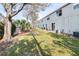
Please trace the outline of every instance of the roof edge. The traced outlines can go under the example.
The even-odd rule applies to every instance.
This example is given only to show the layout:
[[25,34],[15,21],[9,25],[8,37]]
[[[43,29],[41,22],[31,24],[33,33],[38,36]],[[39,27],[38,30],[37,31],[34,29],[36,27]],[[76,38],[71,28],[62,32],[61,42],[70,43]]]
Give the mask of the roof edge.
[[41,20],[50,15],[54,13],[58,10],[67,6],[71,4],[72,3],[68,3],[62,6],[56,10],[50,13],[41,19],[39,20]]

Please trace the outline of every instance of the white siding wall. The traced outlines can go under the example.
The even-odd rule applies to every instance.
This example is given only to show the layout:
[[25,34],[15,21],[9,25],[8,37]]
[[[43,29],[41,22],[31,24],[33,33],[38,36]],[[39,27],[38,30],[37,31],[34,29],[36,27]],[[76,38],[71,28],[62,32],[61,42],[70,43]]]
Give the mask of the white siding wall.
[[65,21],[64,27],[66,28],[64,28],[65,32],[66,33],[73,34],[74,31],[79,31],[79,8],[77,9],[73,9],[73,6],[75,5],[71,4],[67,6],[63,8],[62,9],[63,16],[61,17],[66,19],[64,19]]
[[[74,31],[79,31],[79,8],[77,9],[73,9],[73,6],[75,5],[71,4],[67,6],[66,5],[63,9],[62,7],[62,16],[57,16],[56,12],[54,12],[54,13],[42,19],[43,21],[44,22],[40,22],[38,25],[41,27],[43,27],[43,23],[45,27],[47,23],[47,26],[48,30],[52,31],[52,28],[51,23],[55,23],[55,30],[54,31],[58,30],[59,32],[60,33],[63,29],[64,31],[64,32],[69,34],[73,34]],[[47,20],[47,19],[49,16],[50,20]],[[41,21],[41,20],[40,19],[40,21]]]

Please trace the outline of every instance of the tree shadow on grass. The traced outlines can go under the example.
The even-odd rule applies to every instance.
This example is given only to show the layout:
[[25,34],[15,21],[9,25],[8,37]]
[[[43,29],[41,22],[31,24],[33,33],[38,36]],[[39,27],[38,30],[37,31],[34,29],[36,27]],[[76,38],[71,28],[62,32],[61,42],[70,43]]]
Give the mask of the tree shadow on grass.
[[[30,40],[32,41],[27,40],[23,39],[25,40],[22,40],[15,44],[11,47],[9,49],[7,52],[8,54],[6,55],[13,56],[41,56],[43,54],[43,55],[47,55],[43,49],[41,48],[39,44],[37,44],[35,40]],[[39,45],[40,48],[36,47]],[[42,54],[41,53],[42,51]]]
[[39,55],[39,53],[36,47],[36,45],[34,41],[35,40],[30,41],[26,40],[22,40],[20,41],[14,45],[9,49],[8,55],[15,56],[32,56]]
[[79,40],[63,40],[64,47],[65,45],[67,47],[75,53],[71,55],[75,56],[79,56]]
[[40,55],[45,56],[51,56],[50,49],[49,49],[47,45],[47,47],[42,49],[40,45],[42,43],[44,43],[44,41],[41,41],[39,44],[38,41],[37,42],[36,38],[34,38],[35,42],[40,53]]
[[[70,54],[73,56],[79,56],[79,48],[78,44],[79,46],[79,41],[74,40],[70,40],[66,39],[65,41],[65,39],[62,41],[57,41],[55,40],[52,42],[60,47],[63,47],[69,49],[73,52],[75,52]],[[62,49],[62,51],[63,51],[63,50]],[[68,53],[69,53],[69,52],[68,51]]]
[[52,37],[59,39],[73,39],[71,38],[66,35],[65,36],[60,34],[60,35],[56,33],[52,33],[50,32],[46,34],[49,35]]
[[73,52],[75,53],[70,54],[74,56],[79,56],[79,40],[74,39],[67,36],[61,35],[59,35],[55,33],[46,33],[52,37],[57,39],[58,40],[53,40],[53,42],[51,42],[59,46],[60,47],[68,48],[69,49]]

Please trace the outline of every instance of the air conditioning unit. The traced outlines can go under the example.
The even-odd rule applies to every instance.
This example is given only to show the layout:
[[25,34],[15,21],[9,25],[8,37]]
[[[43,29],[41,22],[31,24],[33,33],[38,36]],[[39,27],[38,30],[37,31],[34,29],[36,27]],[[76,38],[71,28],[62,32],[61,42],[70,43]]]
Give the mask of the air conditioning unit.
[[79,32],[73,32],[73,36],[78,37],[79,37]]

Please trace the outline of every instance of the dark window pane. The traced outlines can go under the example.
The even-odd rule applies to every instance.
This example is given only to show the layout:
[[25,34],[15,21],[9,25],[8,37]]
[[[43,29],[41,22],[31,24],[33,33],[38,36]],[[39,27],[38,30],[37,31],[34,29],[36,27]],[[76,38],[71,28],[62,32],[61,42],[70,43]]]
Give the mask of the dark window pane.
[[47,18],[47,20],[50,20],[50,18]]
[[59,16],[62,16],[62,10],[58,10],[57,12],[56,10],[56,14]]
[[79,4],[78,4],[73,7],[75,9],[79,8]]

